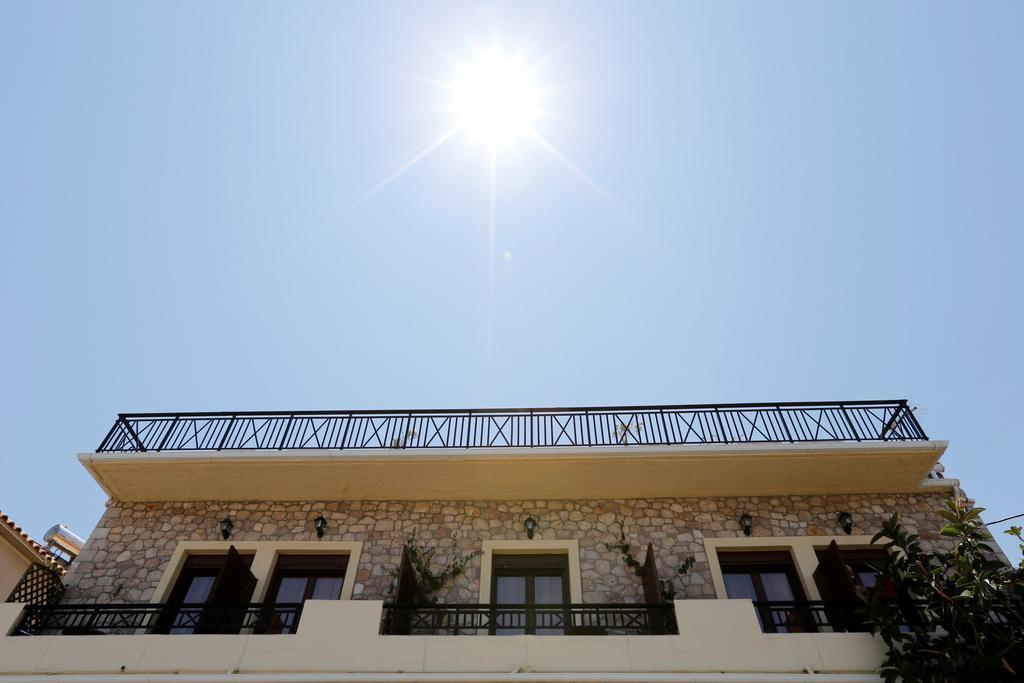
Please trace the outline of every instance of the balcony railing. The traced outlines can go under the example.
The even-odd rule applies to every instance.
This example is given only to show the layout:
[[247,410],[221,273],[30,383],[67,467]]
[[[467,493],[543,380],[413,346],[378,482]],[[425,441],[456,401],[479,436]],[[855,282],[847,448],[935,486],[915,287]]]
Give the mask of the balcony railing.
[[546,635],[662,635],[678,633],[673,604],[567,604],[563,605],[479,604],[384,604],[381,633],[385,635],[512,635],[523,634]]
[[905,400],[801,403],[716,404],[698,405],[462,410],[241,412],[197,413],[146,413],[120,414],[96,452],[128,452],[245,449],[376,449],[593,447],[701,444],[896,441],[928,439]]
[[[862,611],[862,604],[821,601],[753,601],[763,632],[770,633],[842,632],[870,632]],[[929,613],[925,600],[905,600],[900,603],[905,629],[911,626],[934,623],[934,617]],[[992,623],[1003,623],[1006,619],[992,612]]]
[[171,634],[237,634],[241,633],[274,634],[294,633],[302,611],[302,603],[256,603],[235,605],[181,604],[89,604],[27,605],[15,635],[128,635],[142,633]]
[[753,604],[764,632],[769,633],[838,632],[848,631],[859,632],[868,630],[859,614],[857,605],[816,601],[755,601]]

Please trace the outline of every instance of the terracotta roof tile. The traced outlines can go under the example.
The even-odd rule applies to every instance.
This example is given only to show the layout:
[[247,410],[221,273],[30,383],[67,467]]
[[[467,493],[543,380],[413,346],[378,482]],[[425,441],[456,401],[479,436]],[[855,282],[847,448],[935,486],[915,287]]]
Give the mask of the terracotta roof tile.
[[0,523],[5,525],[28,546],[32,549],[48,564],[54,564],[54,557],[50,551],[34,540],[6,514],[0,512]]

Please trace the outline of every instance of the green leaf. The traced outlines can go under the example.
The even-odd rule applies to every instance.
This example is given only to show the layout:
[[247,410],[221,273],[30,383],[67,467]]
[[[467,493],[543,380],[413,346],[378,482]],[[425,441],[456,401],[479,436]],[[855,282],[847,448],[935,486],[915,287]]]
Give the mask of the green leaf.
[[984,508],[980,508],[976,507],[967,512],[964,516],[962,521],[970,521],[979,517],[984,510]]

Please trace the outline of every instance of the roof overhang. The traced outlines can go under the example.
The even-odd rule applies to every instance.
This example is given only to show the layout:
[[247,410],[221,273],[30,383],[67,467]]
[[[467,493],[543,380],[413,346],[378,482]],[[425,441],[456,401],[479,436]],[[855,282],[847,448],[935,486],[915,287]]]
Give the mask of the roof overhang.
[[909,441],[905,442],[758,444],[602,447],[388,450],[238,450],[143,453],[80,453],[79,460],[111,497],[126,502],[225,500],[455,500],[576,499],[912,492],[922,490],[922,484],[947,447],[947,441]]
[[5,517],[0,523],[0,542],[4,542],[31,563],[48,564],[48,559],[42,547],[35,543],[17,527]]

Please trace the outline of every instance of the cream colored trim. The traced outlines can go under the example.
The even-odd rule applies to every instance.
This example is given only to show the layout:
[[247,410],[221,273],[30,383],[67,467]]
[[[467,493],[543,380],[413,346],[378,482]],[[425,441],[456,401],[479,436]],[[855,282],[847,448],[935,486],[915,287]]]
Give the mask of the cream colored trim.
[[717,554],[718,550],[770,550],[787,551],[791,553],[806,596],[808,600],[821,600],[813,575],[818,563],[816,549],[825,548],[834,540],[841,546],[871,547],[871,536],[863,535],[842,536],[812,536],[704,538],[704,544],[716,594],[719,599],[727,599],[723,576]]
[[271,450],[231,449],[217,450],[138,452],[83,452],[76,456],[87,468],[90,464],[121,461],[135,462],[210,461],[214,460],[265,462],[269,459],[288,462],[382,460],[389,463],[404,460],[548,459],[555,457],[582,456],[592,458],[644,455],[669,456],[690,455],[717,458],[725,454],[755,454],[790,453],[814,455],[833,454],[915,452],[931,452],[941,455],[948,448],[948,441],[941,440],[927,441],[752,443],[606,446],[595,447],[563,446],[530,449],[521,447],[405,449],[293,449]]
[[0,535],[15,551],[26,559],[30,563],[46,564],[46,562],[37,550],[31,546],[28,542],[5,523],[0,522]]
[[582,603],[582,587],[578,540],[551,540],[535,539],[533,540],[483,540],[483,553],[481,561],[479,603],[484,604],[490,603],[491,598],[490,594],[493,560],[495,554],[528,554],[565,554],[568,558],[568,569],[570,589],[570,603]]
[[351,599],[360,558],[362,546],[362,541],[179,541],[152,597],[152,603],[163,603],[168,597],[187,556],[191,554],[213,554],[225,552],[233,544],[240,553],[255,553],[250,569],[257,580],[253,601],[260,602],[265,599],[277,557],[281,554],[347,554],[349,558],[341,595],[342,600]]
[[[802,673],[798,674],[654,673],[603,673],[599,675],[583,673],[516,673],[360,673],[292,674],[226,673],[184,677],[179,674],[138,675],[120,674],[116,677],[119,683],[553,683],[682,683],[876,683],[879,679],[877,675],[829,674]],[[75,674],[57,677],[51,674],[33,674],[5,678],[5,683],[110,683],[110,675]]]
[[924,490],[933,489],[953,489],[960,486],[960,480],[956,478],[947,478],[937,479],[927,478],[921,482],[920,488]]
[[[242,450],[180,452],[80,454],[79,459],[113,498],[124,502],[234,500],[450,500],[579,499],[877,493],[901,493],[935,489],[920,486],[945,449],[945,442],[755,444],[528,448],[450,449]],[[246,476],[237,476],[240,467]]]

